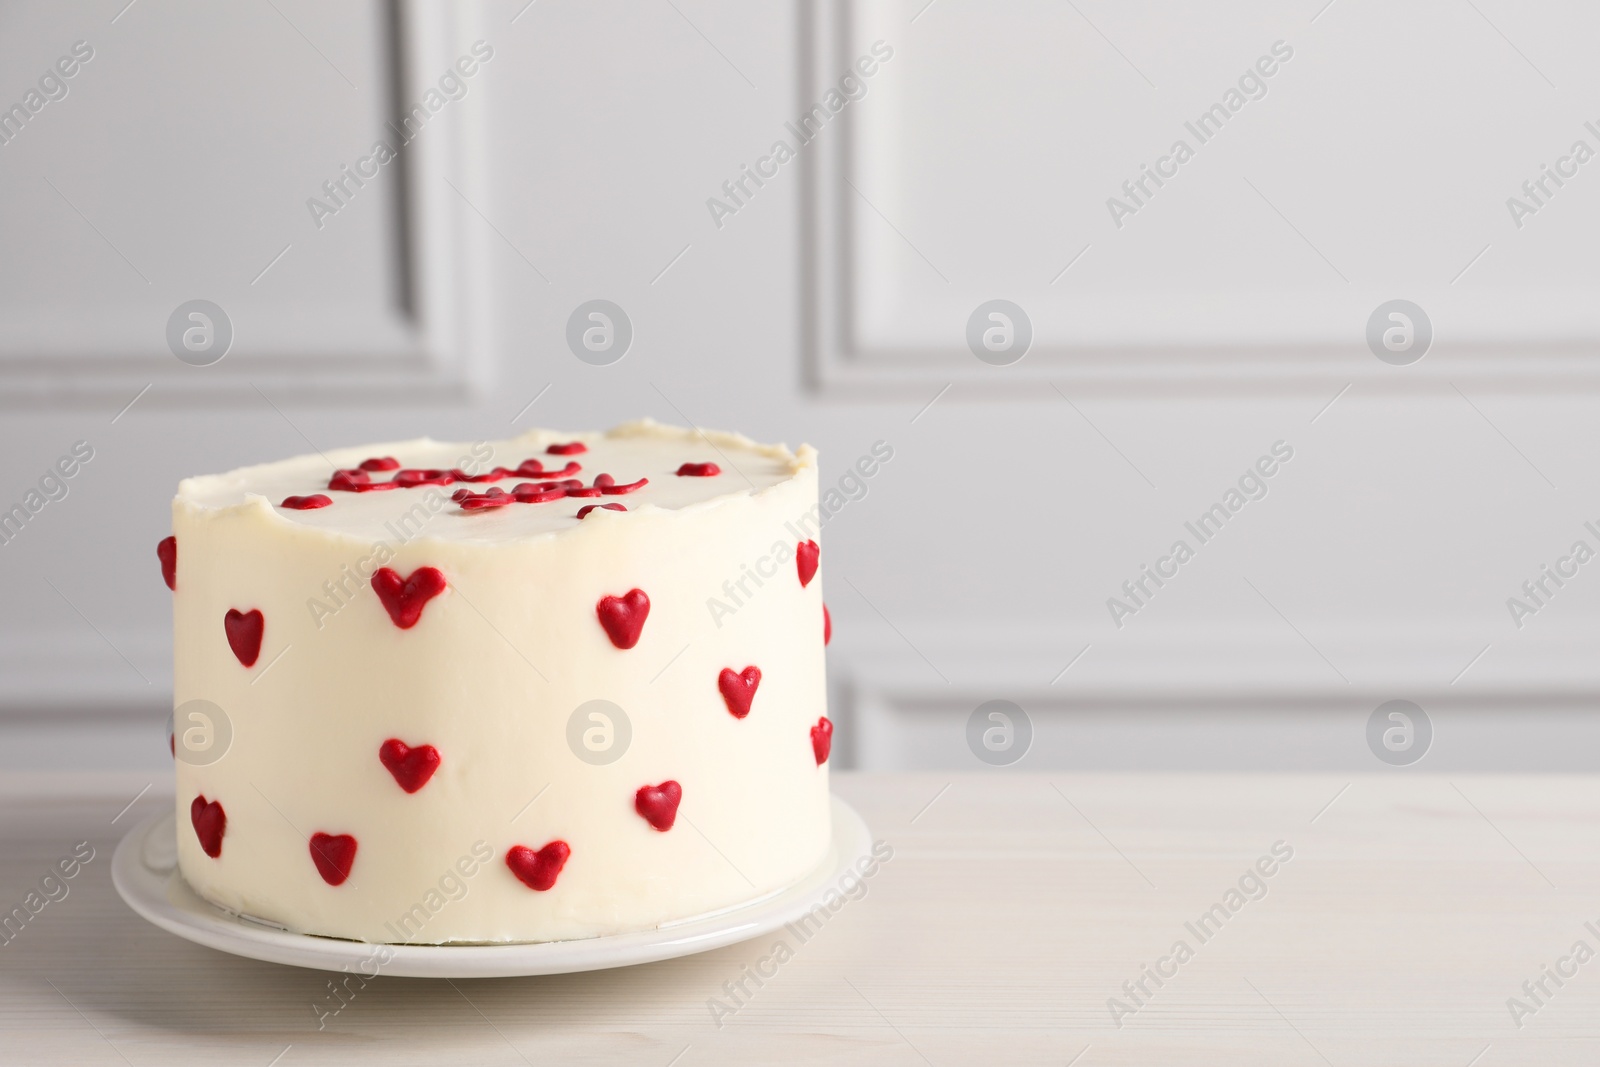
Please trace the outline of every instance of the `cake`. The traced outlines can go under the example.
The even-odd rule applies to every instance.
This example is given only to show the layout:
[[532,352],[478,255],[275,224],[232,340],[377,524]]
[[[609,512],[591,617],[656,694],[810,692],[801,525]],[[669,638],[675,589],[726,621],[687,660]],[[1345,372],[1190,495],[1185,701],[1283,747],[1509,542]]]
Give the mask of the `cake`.
[[179,871],[198,895],[226,910],[297,932],[379,943],[480,943],[567,940],[647,929],[748,904],[790,887],[822,862],[831,842],[824,648],[830,626],[820,591],[816,452],[642,421],[601,433],[529,432],[510,440],[457,444],[424,439],[331,451],[182,481],[172,507],[173,534],[157,549],[174,607],[176,773]]

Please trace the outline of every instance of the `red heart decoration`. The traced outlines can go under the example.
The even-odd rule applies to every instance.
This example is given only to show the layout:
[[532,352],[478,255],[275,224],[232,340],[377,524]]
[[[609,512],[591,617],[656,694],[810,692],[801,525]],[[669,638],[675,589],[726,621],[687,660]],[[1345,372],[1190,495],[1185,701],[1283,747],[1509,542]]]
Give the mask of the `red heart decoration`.
[[425,604],[444,590],[448,585],[441,571],[432,567],[420,567],[404,580],[393,568],[382,567],[372,575],[371,584],[395,625],[402,629],[410,629],[418,622]]
[[333,505],[332,499],[324,494],[313,494],[306,496],[300,496],[292,495],[285,498],[279,506],[285,509],[296,510],[314,510]]
[[336,471],[330,478],[327,488],[340,491],[363,491],[363,488],[372,485],[370,475],[365,471],[357,469],[342,469]]
[[212,858],[220,857],[222,842],[226,827],[226,814],[219,801],[206,801],[203,795],[199,795],[191,802],[191,820],[202,850]]
[[535,458],[523,461],[510,475],[541,479],[566,479],[582,470],[581,464],[569,460],[559,471],[546,470],[540,460]]
[[317,832],[312,835],[309,844],[312,859],[323,880],[331,886],[339,886],[346,881],[350,873],[358,847],[356,839],[350,835],[333,835]]
[[797,544],[796,556],[798,575],[802,587],[808,586],[817,571],[819,559],[820,549],[815,541],[809,540]]
[[648,479],[642,477],[631,483],[618,484],[613,481],[608,484],[601,485],[597,480],[597,485],[605,495],[621,495],[633,492],[648,484]]
[[752,701],[762,677],[761,671],[756,666],[749,666],[741,673],[736,673],[732,668],[724,668],[719,674],[718,685],[729,712],[737,719],[742,719],[749,714]]
[[533,890],[543,892],[552,888],[571,853],[570,847],[565,841],[553,840],[536,851],[528,846],[518,845],[511,848],[506,855],[506,864],[518,879]]
[[405,488],[410,488],[424,485],[447,486],[455,481],[453,469],[426,468],[422,469],[407,469],[398,470],[387,484]]
[[226,637],[231,648],[241,664],[247,668],[253,667],[259,657],[264,631],[264,616],[258,608],[242,613],[235,609],[228,609],[224,620]]
[[664,832],[671,829],[674,824],[677,810],[682,797],[682,789],[678,782],[669,779],[658,786],[644,785],[636,792],[635,805],[636,811],[650,823],[656,830]]
[[831,616],[825,604],[823,605],[824,614],[824,642],[825,646],[831,642]]
[[427,744],[411,747],[398,739],[390,738],[379,747],[379,760],[389,771],[403,790],[409,794],[417,792],[428,782],[441,763],[437,748]]
[[597,614],[601,624],[616,647],[625,650],[633,648],[637,644],[650,608],[649,598],[642,590],[635,588],[622,597],[603,596],[597,605]]
[[160,561],[162,575],[170,590],[175,591],[176,583],[177,549],[177,541],[175,536],[169,536],[158,543],[157,554]]
[[833,725],[829,719],[821,716],[815,726],[811,727],[810,732],[816,762],[819,766],[828,760],[831,750],[831,741],[833,730]]

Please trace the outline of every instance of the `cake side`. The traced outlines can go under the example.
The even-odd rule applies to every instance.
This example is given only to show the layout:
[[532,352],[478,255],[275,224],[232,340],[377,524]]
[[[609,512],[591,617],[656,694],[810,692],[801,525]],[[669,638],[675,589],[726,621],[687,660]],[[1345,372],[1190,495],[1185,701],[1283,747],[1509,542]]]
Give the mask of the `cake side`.
[[[450,942],[569,939],[641,929],[736,905],[783,889],[821,861],[829,837],[821,580],[810,546],[818,541],[815,453],[636,423],[604,435],[534,433],[490,446],[487,471],[554,444],[584,443],[572,457],[590,483],[603,465],[638,460],[650,484],[624,495],[581,496],[466,513],[450,498],[452,484],[337,495],[332,505],[302,512],[269,503],[285,478],[328,473],[320,456],[187,481],[174,504],[176,705],[203,698],[223,709],[234,734],[226,756],[212,764],[177,762],[180,870],[213,903],[299,931],[372,941]],[[421,441],[328,453],[335,465],[392,453],[406,467],[472,447]],[[431,488],[450,501],[407,537],[380,537]],[[696,448],[735,468],[712,477],[676,475],[681,463],[701,463]],[[625,501],[629,511],[596,510],[576,519],[579,507]],[[399,584],[385,596],[372,583],[385,569]],[[432,568],[437,586],[416,577]]]

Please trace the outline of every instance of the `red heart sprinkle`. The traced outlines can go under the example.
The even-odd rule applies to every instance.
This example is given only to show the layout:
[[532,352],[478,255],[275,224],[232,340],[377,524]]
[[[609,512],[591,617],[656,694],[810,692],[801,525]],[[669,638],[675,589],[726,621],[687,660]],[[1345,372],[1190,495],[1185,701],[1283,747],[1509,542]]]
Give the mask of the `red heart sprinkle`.
[[818,568],[820,549],[815,541],[808,540],[798,544],[796,550],[797,569],[800,582],[803,588],[809,585]]
[[637,812],[649,822],[656,830],[664,832],[670,830],[674,824],[677,810],[682,797],[682,789],[678,782],[669,779],[658,786],[644,785],[636,791],[635,805]]
[[545,489],[540,488],[533,483],[524,483],[514,489],[514,498],[521,503],[541,503],[561,499],[566,496],[567,490],[560,487]]
[[530,458],[519,464],[515,471],[519,476],[538,478],[543,476],[544,470],[542,461],[536,458]]
[[397,459],[392,457],[377,457],[364,460],[359,466],[360,471],[386,471],[398,469],[401,465]]
[[552,888],[571,853],[570,845],[560,840],[553,840],[536,851],[528,846],[517,845],[508,850],[506,857],[506,865],[520,881],[535,891],[544,892]]
[[551,444],[546,450],[547,454],[556,455],[568,455],[581,454],[587,452],[587,446],[581,442],[570,442],[562,444]]
[[517,497],[501,492],[493,492],[489,494],[470,494],[459,501],[461,508],[467,511],[474,511],[490,509],[511,504],[517,502]]
[[361,491],[361,488],[371,482],[370,476],[366,471],[358,469],[344,469],[335,471],[328,484],[327,489],[338,491]]
[[821,765],[827,761],[830,754],[833,725],[829,719],[821,716],[815,726],[811,727],[810,732],[813,749],[817,765]]
[[633,648],[637,644],[650,608],[649,597],[641,590],[636,588],[621,597],[607,595],[601,598],[596,609],[599,620],[615,647],[625,650]]
[[157,552],[163,578],[169,589],[175,591],[176,583],[177,549],[177,541],[175,536],[169,536],[158,543]]
[[419,621],[424,605],[448,586],[445,577],[438,569],[424,566],[414,571],[405,580],[392,568],[382,567],[373,574],[371,584],[395,625],[402,629],[410,629]]
[[686,463],[680,465],[676,473],[680,477],[707,477],[718,476],[721,472],[719,467],[715,462],[695,463]]
[[334,835],[318,832],[311,836],[309,846],[312,859],[323,880],[331,886],[339,886],[346,881],[352,868],[358,846],[355,837],[346,834]]
[[582,519],[591,512],[598,509],[620,511],[626,511],[627,509],[623,504],[614,503],[595,504],[583,505],[576,514],[576,518]]
[[312,510],[330,506],[333,502],[331,498],[321,493],[307,496],[289,496],[284,499],[280,506],[286,509],[297,510]]
[[824,642],[825,646],[831,642],[831,616],[825,604],[823,605],[824,615]]
[[719,673],[718,686],[730,713],[737,719],[742,719],[749,714],[752,701],[762,677],[761,671],[756,666],[747,666],[742,673],[726,667]]
[[410,488],[427,485],[435,485],[442,486],[452,484],[455,480],[454,471],[442,469],[402,469],[395,473],[389,484],[399,487]]
[[409,794],[417,792],[428,782],[440,764],[440,757],[436,747],[427,744],[411,747],[397,739],[392,738],[385,741],[379,748],[379,759],[403,790]]
[[264,616],[258,608],[243,613],[231,608],[226,613],[224,621],[227,641],[241,664],[247,668],[253,667],[258,660],[264,632]]
[[608,495],[619,495],[629,493],[637,490],[648,484],[648,478],[641,478],[634,482],[625,484],[610,484],[601,487],[602,492]]
[[220,858],[223,837],[226,829],[226,814],[219,801],[206,801],[203,795],[199,795],[191,802],[191,820],[202,850],[212,858]]
[[578,463],[569,461],[559,471],[549,471],[545,470],[541,461],[535,458],[523,461],[511,474],[519,476],[540,479],[563,479],[579,472],[582,468]]

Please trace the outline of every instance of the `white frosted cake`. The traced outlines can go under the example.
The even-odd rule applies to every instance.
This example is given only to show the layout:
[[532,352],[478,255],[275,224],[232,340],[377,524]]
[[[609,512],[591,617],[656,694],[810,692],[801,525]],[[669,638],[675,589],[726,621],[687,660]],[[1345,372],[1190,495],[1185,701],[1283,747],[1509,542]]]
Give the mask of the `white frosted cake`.
[[828,626],[819,573],[816,452],[640,422],[602,433],[529,432],[513,440],[459,445],[420,440],[344,449],[183,481],[173,504],[173,534],[158,551],[174,603],[178,865],[189,885],[215,905],[292,930],[373,942],[441,943],[563,940],[643,929],[752,902],[793,884],[823,860],[830,834],[824,646]]

